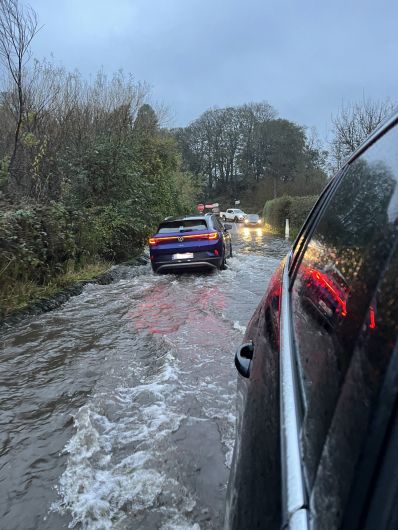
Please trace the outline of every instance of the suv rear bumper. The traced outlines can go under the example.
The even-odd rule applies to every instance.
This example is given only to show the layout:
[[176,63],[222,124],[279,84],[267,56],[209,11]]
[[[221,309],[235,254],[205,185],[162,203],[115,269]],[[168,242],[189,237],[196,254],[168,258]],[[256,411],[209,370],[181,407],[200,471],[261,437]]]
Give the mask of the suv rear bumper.
[[155,272],[170,270],[201,268],[215,269],[219,268],[222,262],[222,257],[218,257],[198,258],[194,258],[187,260],[160,261],[152,261],[152,267]]

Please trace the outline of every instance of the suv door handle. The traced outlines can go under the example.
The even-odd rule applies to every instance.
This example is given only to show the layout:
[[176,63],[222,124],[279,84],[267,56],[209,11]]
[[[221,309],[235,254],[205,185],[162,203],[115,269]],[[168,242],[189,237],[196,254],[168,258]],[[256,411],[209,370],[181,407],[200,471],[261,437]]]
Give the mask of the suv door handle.
[[235,355],[235,364],[236,368],[241,375],[246,378],[250,377],[251,364],[254,351],[254,345],[252,340],[248,343],[242,344],[238,349]]

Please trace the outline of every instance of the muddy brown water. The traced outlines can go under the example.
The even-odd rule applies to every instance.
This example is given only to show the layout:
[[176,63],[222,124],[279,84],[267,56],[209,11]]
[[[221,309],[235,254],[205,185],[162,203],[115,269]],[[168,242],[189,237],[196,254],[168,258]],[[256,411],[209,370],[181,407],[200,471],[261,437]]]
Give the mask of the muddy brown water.
[[0,339],[0,528],[9,530],[75,528],[100,529],[217,529],[222,526],[223,508],[234,438],[236,377],[233,361],[235,348],[241,343],[247,322],[264,292],[275,266],[289,248],[289,242],[251,229],[233,226],[234,256],[225,272],[154,276],[149,266],[117,267],[118,280],[109,285],[88,285],[81,295],[72,298],[60,308],[49,313],[30,318],[4,331]]

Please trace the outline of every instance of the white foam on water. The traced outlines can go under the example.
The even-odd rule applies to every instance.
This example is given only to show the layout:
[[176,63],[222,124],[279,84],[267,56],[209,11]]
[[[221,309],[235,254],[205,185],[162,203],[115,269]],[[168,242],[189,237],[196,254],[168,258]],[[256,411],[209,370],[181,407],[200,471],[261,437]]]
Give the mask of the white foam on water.
[[[57,489],[61,499],[50,508],[63,514],[69,513],[72,518],[69,527],[73,528],[77,525],[89,529],[107,529],[123,519],[127,513],[141,513],[155,504],[160,493],[167,489],[170,481],[158,468],[156,444],[177,429],[183,417],[174,412],[170,398],[175,390],[175,382],[178,378],[178,371],[173,356],[169,354],[165,356],[166,361],[160,373],[149,377],[143,377],[139,385],[130,388],[125,386],[99,391],[88,404],[79,409],[74,419],[76,432],[66,446],[65,451],[68,455],[66,470],[61,477]],[[184,491],[184,498],[190,497]]]
[[[103,380],[87,404],[78,411],[74,418],[76,432],[65,448],[68,455],[66,469],[59,481],[58,489],[60,500],[52,506],[52,510],[71,515],[70,527],[78,526],[89,529],[107,529],[127,525],[149,515],[160,518],[159,527],[163,530],[200,530],[199,524],[194,523],[195,495],[173,477],[173,463],[165,464],[166,459],[179,457],[168,451],[172,434],[189,415],[192,403],[196,421],[214,421],[217,425],[227,468],[231,463],[235,434],[235,407],[236,375],[233,366],[234,346],[247,329],[240,323],[247,311],[241,303],[244,296],[250,306],[253,299],[252,288],[266,271],[261,256],[237,253],[228,262],[228,270],[209,275],[153,276],[149,266],[139,267],[131,278],[123,278],[111,286],[89,286],[81,296],[89,304],[97,304],[103,293],[119,312],[133,335],[138,331],[156,343],[153,358],[154,365],[148,374],[148,359],[141,361],[134,350],[124,364],[113,358],[115,346],[105,360],[109,369],[104,368]],[[175,301],[178,316],[185,311],[187,316],[174,331],[167,320],[167,308],[158,316],[159,307],[165,302],[172,308]],[[162,329],[167,329],[155,337],[150,334],[150,325],[161,317],[164,321]],[[190,307],[193,299],[196,312],[193,319]],[[146,305],[136,315],[137,307],[143,301]],[[228,311],[230,305],[236,305],[235,311]],[[120,345],[125,348],[123,335]],[[204,328],[202,335],[199,328],[201,324]]]
[[195,523],[193,524],[188,521],[180,516],[176,516],[173,520],[168,522],[160,527],[160,530],[200,530],[200,528],[199,524]]
[[233,326],[233,328],[239,331],[243,334],[245,334],[246,330],[246,326],[241,325],[239,322],[240,321],[234,321]]

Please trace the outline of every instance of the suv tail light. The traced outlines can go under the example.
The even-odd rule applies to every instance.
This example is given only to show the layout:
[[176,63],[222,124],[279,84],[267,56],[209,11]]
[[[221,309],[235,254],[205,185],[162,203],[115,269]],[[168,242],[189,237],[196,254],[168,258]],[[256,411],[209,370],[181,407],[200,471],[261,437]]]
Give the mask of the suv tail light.
[[199,240],[210,240],[215,241],[220,238],[218,232],[210,232],[203,234],[193,234],[173,236],[157,236],[149,238],[148,242],[150,246],[155,246],[160,243],[165,243],[177,241],[181,238],[183,238],[182,242],[186,241]]

